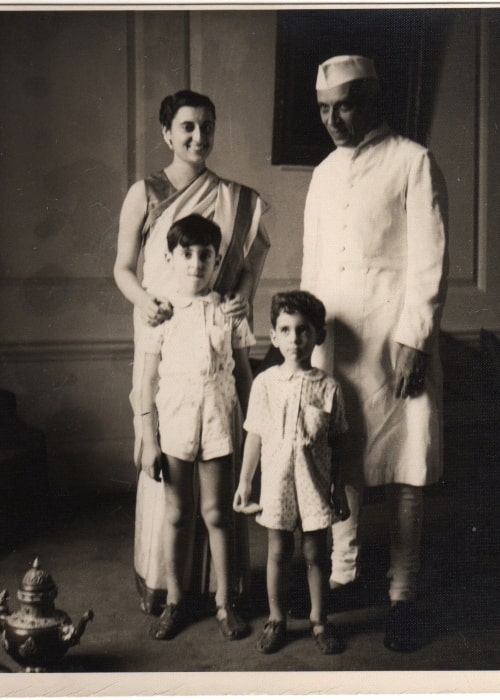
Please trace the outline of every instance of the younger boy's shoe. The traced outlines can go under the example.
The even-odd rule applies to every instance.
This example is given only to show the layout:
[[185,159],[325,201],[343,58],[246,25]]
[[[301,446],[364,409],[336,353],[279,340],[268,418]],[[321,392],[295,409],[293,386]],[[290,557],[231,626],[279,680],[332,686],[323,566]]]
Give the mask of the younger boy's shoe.
[[324,655],[338,654],[343,652],[346,647],[345,641],[335,634],[331,625],[326,624],[321,632],[315,632],[314,628],[315,624],[311,624],[311,634],[314,640],[316,646],[319,652]]
[[231,641],[240,639],[247,635],[249,631],[249,628],[247,624],[239,615],[234,606],[233,605],[225,607],[222,606],[217,608],[216,618],[218,623],[221,634],[226,639]]
[[150,628],[150,636],[156,640],[169,640],[174,638],[183,628],[187,623],[187,617],[183,603],[177,604],[167,604],[159,619],[152,624]]
[[418,650],[430,642],[430,636],[426,630],[413,602],[409,601],[399,601],[391,606],[386,622],[386,627],[384,639],[384,645],[390,650],[399,652],[408,653]]
[[269,620],[269,621],[265,623],[263,631],[257,642],[256,647],[257,651],[266,654],[274,653],[283,647],[286,642],[286,621]]

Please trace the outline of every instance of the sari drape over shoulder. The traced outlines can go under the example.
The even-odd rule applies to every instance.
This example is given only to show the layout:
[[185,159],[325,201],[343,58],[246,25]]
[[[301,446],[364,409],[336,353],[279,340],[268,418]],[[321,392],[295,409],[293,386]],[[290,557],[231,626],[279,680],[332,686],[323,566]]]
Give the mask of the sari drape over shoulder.
[[[175,190],[163,170],[145,179],[148,208],[143,230],[143,286],[153,297],[168,298],[169,270],[165,257],[167,251],[166,234],[176,220],[195,213],[214,221],[220,226],[222,235],[221,248],[222,261],[212,282],[214,290],[222,295],[236,290],[244,267],[251,270],[253,282],[249,300],[251,305],[270,244],[261,220],[266,205],[256,191],[235,182],[224,180],[206,169],[182,190]],[[140,471],[137,491],[134,563],[137,583],[145,613],[158,612],[160,605],[165,603],[166,586],[164,537],[165,501],[163,482],[156,482]],[[142,427],[140,393],[144,364],[144,356],[140,349],[142,333],[153,330],[142,321],[138,311],[134,308],[134,338],[135,344],[132,393],[130,399],[134,413],[135,442],[134,455],[135,464],[139,467],[142,442]],[[206,536],[198,530],[186,544],[195,554],[185,578],[185,587],[198,593],[208,591],[208,576]],[[237,522],[236,543],[239,558],[237,586],[240,592],[246,592],[249,576],[248,539],[245,520],[240,517]],[[239,410],[234,418],[234,468],[232,478],[239,472],[239,460],[241,448],[241,418]]]
[[[173,190],[163,171],[145,181],[152,206],[146,218],[144,233],[144,250],[143,287],[155,296],[166,296],[168,287],[168,267],[165,262],[166,244],[166,235],[173,222],[190,214],[197,214],[214,221],[220,226],[222,235],[221,249],[222,263],[213,281],[214,290],[223,295],[234,290],[237,286],[245,259],[252,267],[254,283],[251,293],[252,302],[270,244],[268,237],[261,223],[261,218],[266,206],[260,196],[252,189],[231,181],[224,180],[207,169],[182,190]],[[158,200],[163,191],[167,196],[162,200]]]

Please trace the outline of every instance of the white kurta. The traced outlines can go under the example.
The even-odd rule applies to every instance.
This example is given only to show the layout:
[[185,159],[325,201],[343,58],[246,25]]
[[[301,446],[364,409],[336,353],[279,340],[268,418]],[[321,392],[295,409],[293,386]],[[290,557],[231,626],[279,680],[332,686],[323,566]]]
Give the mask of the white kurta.
[[[392,483],[403,483],[419,486],[435,482],[441,475],[441,406],[442,380],[437,344],[437,335],[446,292],[447,257],[445,224],[446,210],[446,193],[442,176],[428,151],[418,144],[396,134],[385,125],[368,134],[356,149],[338,148],[314,170],[306,202],[304,228],[304,251],[301,286],[318,296],[325,304],[327,311],[327,339],[313,354],[313,364],[336,375],[343,389],[352,444],[347,472],[352,482],[371,486]],[[398,342],[430,354],[424,394],[406,400],[394,398],[394,366]]]

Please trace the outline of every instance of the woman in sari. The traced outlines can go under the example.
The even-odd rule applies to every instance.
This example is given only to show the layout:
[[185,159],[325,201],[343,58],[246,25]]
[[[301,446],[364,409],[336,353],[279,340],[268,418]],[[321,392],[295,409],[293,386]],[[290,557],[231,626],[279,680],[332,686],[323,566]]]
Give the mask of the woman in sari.
[[[134,461],[139,469],[142,444],[139,388],[144,367],[144,355],[138,350],[143,333],[152,333],[173,314],[168,298],[168,267],[165,258],[167,232],[174,221],[194,212],[217,223],[222,231],[221,263],[212,287],[223,296],[226,314],[251,316],[253,299],[270,243],[261,222],[265,204],[256,192],[237,183],[223,180],[205,166],[213,147],[215,127],[215,108],[209,97],[187,90],[183,90],[165,98],[160,106],[160,120],[164,140],[174,157],[166,168],[132,185],[126,196],[121,210],[114,276],[119,289],[134,306],[134,358],[131,403],[133,409],[135,438]],[[162,482],[157,482],[140,471],[137,486],[134,559],[137,586],[141,597],[141,609],[148,614],[159,614],[166,597],[163,528],[166,508]],[[235,594],[244,595],[248,592],[249,570],[248,537],[244,517],[236,515],[233,565]],[[203,572],[186,571],[185,584],[187,589],[196,592],[208,592],[208,555]],[[241,416],[234,416],[234,460],[233,479],[238,477],[241,442]],[[186,546],[207,549],[206,537],[193,523],[193,538]],[[142,282],[138,275],[139,261],[142,257]]]

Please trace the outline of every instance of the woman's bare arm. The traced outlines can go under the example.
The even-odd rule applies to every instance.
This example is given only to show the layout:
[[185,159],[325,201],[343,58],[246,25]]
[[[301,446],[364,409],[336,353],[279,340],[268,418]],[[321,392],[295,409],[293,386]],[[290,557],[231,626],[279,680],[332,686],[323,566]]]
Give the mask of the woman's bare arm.
[[250,311],[250,300],[254,283],[253,276],[253,272],[247,260],[245,260],[236,289],[230,294],[226,294],[223,301],[223,311],[229,316],[244,316],[249,317]]
[[140,309],[146,322],[151,325],[156,325],[169,317],[156,301],[143,289],[137,276],[137,266],[141,245],[142,231],[147,212],[147,199],[144,181],[137,181],[129,190],[124,200],[120,214],[117,253],[114,268],[114,278],[119,289],[128,300]]

